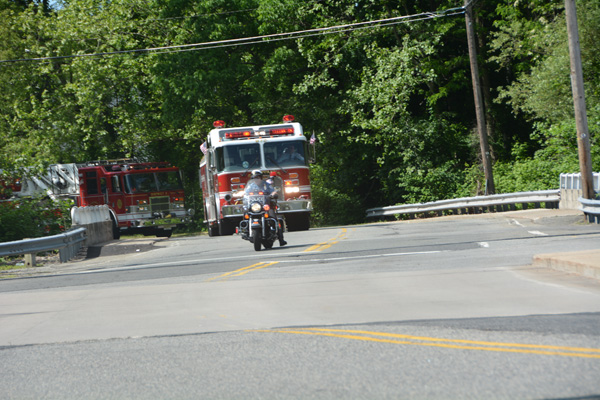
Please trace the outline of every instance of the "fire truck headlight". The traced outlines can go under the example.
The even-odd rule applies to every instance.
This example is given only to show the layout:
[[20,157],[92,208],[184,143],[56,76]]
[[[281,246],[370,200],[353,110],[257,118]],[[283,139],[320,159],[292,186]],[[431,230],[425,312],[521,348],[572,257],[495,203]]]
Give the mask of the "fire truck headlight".
[[183,209],[185,208],[184,199],[181,197],[176,197],[172,199],[172,207],[175,209]]
[[147,211],[149,211],[149,207],[148,202],[147,200],[138,200],[138,211],[142,212]]
[[262,207],[260,203],[253,203],[251,206],[251,211],[255,213],[257,213],[261,211]]
[[285,192],[289,194],[292,193],[298,193],[300,192],[300,188],[296,186],[294,187],[287,187],[285,188]]

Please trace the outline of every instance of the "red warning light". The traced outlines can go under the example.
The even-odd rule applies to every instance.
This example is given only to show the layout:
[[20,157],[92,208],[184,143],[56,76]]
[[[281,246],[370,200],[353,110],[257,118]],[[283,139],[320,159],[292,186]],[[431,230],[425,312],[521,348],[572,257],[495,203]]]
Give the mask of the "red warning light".
[[292,128],[283,128],[281,129],[271,129],[270,132],[271,135],[279,135],[292,134],[294,133],[294,129]]
[[216,128],[221,128],[225,126],[225,122],[221,120],[218,120],[213,122],[213,126]]
[[283,121],[286,122],[293,122],[295,119],[296,118],[292,115],[286,115],[283,117]]

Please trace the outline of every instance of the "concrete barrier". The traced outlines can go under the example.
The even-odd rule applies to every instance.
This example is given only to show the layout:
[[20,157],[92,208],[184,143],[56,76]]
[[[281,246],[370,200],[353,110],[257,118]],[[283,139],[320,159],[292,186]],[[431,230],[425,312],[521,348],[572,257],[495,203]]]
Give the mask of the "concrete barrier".
[[[583,193],[581,186],[581,173],[565,173],[560,175],[560,198],[559,209],[569,209],[578,210],[583,206],[579,200]],[[600,173],[595,172],[592,177],[593,181],[593,187],[596,192],[600,192]]]
[[110,212],[107,205],[102,205],[100,206],[74,207],[71,210],[72,224],[72,228],[85,227],[87,230],[87,237],[84,246],[88,247],[94,245],[107,242],[113,239],[113,223],[110,217]]

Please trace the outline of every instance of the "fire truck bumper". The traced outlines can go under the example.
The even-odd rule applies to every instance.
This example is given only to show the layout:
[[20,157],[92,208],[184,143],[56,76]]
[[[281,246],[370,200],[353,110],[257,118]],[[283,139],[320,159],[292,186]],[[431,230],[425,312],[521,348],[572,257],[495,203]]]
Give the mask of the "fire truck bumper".
[[[278,212],[283,214],[287,213],[302,212],[312,212],[312,204],[311,200],[296,200],[278,201]],[[224,218],[231,218],[242,217],[244,213],[243,207],[240,203],[239,205],[226,205],[222,207],[221,211]]]
[[174,217],[176,216],[161,218],[157,218],[149,220],[143,221],[143,224],[140,226],[149,227],[172,228],[191,222],[191,217],[186,215],[182,217]]
[[283,214],[287,213],[300,212],[312,212],[312,204],[311,200],[307,200],[303,199],[304,200],[292,200],[282,201],[278,202],[278,208],[279,206],[278,212]]
[[224,218],[229,218],[240,217],[240,218],[244,215],[243,207],[240,203],[239,205],[226,205],[222,207],[222,214]]

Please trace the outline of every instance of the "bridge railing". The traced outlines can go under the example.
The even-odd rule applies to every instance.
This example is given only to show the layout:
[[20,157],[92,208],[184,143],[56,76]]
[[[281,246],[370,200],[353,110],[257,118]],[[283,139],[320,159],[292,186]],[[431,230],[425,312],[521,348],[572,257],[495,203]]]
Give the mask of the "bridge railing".
[[367,209],[367,218],[381,218],[394,215],[407,216],[413,219],[417,214],[422,214],[426,215],[435,213],[440,216],[446,214],[476,214],[486,212],[494,212],[516,210],[519,203],[523,209],[528,209],[530,204],[537,208],[541,207],[542,202],[546,208],[557,208],[560,200],[560,189],[550,190],[502,194],[454,199],[423,203],[399,205]]

